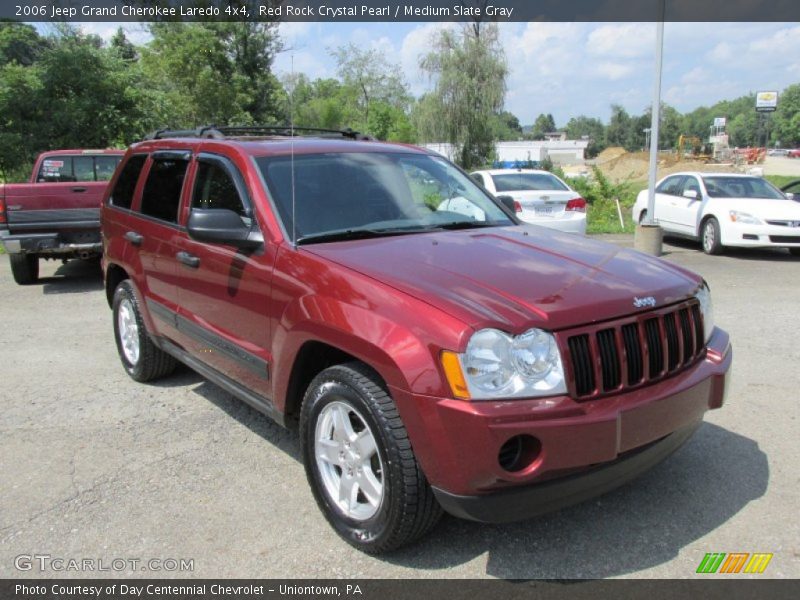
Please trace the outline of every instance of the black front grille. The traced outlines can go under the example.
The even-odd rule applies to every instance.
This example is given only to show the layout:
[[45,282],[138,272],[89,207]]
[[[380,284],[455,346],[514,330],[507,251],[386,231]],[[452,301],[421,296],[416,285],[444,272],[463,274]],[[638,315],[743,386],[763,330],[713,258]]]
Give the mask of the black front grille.
[[569,338],[569,348],[572,363],[574,367],[575,377],[575,385],[578,395],[585,395],[590,393],[595,389],[594,376],[594,370],[591,363],[591,353],[589,347],[589,335],[580,335]]
[[622,320],[616,323],[599,325],[564,335],[569,350],[572,392],[579,398],[593,397],[645,384],[673,374],[695,362],[704,350],[703,327],[701,313],[697,301],[690,301],[671,308]]
[[770,236],[770,241],[773,243],[783,243],[800,244],[800,236]]

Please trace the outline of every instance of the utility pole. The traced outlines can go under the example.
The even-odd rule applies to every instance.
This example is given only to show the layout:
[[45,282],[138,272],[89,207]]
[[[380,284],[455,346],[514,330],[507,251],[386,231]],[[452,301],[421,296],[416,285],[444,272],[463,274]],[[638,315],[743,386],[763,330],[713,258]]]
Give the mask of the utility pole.
[[637,225],[634,240],[634,247],[643,252],[657,256],[662,255],[663,231],[654,219],[655,203],[655,188],[657,175],[659,128],[660,124],[661,92],[663,61],[663,50],[665,7],[665,0],[661,0],[660,7],[660,19],[657,23],[656,48],[656,66],[653,102],[651,112],[650,145],[647,212],[642,222]]

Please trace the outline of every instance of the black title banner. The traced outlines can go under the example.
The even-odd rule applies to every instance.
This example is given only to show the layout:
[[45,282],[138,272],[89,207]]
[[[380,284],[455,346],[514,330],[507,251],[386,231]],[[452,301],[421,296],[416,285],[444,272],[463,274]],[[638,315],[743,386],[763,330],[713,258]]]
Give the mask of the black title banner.
[[0,5],[0,18],[28,22],[95,22],[179,20],[184,21],[227,21],[402,22],[458,21],[528,22],[533,21],[570,22],[793,22],[800,21],[800,1],[796,0],[53,0],[4,0]]

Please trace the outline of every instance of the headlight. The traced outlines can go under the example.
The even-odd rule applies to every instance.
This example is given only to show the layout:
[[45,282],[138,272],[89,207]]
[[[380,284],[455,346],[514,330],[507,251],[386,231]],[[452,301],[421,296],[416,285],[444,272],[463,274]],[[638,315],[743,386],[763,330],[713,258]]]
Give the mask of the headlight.
[[697,293],[696,296],[700,305],[700,310],[703,316],[704,334],[705,340],[703,342],[707,344],[712,334],[714,328],[713,309],[709,286],[704,282],[703,285]]
[[734,210],[730,210],[729,215],[732,222],[751,225],[758,225],[763,224],[761,220],[754,216],[748,213]]
[[[483,329],[472,335],[464,354],[457,355],[469,397],[476,400],[541,396],[566,393],[566,388],[562,361],[554,336],[548,332],[538,329],[531,329],[518,336],[513,336],[495,329]],[[452,387],[456,390],[447,363],[445,369]]]

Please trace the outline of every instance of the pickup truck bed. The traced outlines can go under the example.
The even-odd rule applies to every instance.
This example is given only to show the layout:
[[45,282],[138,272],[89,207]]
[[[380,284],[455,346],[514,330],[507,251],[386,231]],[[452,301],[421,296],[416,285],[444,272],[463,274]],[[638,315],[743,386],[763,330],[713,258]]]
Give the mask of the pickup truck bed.
[[90,151],[82,150],[45,152],[38,158],[29,183],[0,185],[0,239],[9,255],[14,279],[21,285],[33,283],[38,279],[38,258],[68,259],[73,258],[89,259],[99,255],[101,250],[99,212],[101,199],[109,180],[123,153],[113,150]]

